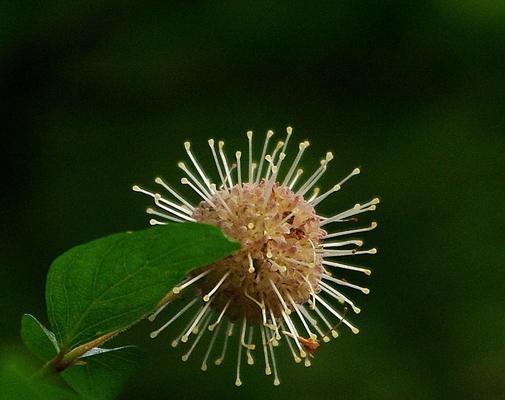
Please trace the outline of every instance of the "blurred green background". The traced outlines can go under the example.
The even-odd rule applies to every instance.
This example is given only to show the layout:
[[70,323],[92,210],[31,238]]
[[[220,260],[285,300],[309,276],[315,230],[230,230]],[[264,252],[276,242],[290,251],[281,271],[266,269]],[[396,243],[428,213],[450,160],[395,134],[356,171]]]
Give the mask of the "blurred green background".
[[184,157],[183,140],[191,139],[201,160],[210,168],[206,141],[209,137],[224,138],[230,151],[246,144],[245,133],[249,128],[261,135],[270,127],[282,136],[286,125],[294,126],[294,142],[308,138],[312,145],[304,164],[313,169],[326,149],[334,150],[336,158],[323,184],[329,186],[358,165],[364,172],[322,208],[327,214],[378,195],[383,199],[376,216],[380,229],[363,236],[370,245],[379,247],[379,254],[358,260],[375,271],[369,279],[354,278],[372,289],[370,296],[354,296],[364,311],[354,320],[363,332],[356,336],[344,331],[340,339],[322,348],[310,370],[294,364],[286,356],[280,361],[281,387],[274,388],[257,365],[247,372],[241,389],[234,388],[233,363],[201,373],[198,358],[184,364],[169,346],[170,334],[151,342],[146,335],[152,328],[144,321],[116,341],[145,346],[152,358],[125,389],[121,399],[205,398],[350,399],[500,399],[505,397],[504,221],[505,135],[505,3],[491,0],[433,1],[419,2],[385,1],[293,2],[148,2],[116,1],[4,2],[0,7],[0,68],[3,136],[1,208],[1,353],[22,351],[18,333],[21,314],[28,311],[46,322],[44,295],[45,276],[52,259],[72,246],[112,232],[144,228],[148,219],[143,212],[149,200],[130,191],[133,182],[148,186],[158,174],[175,183],[181,176],[175,162]]

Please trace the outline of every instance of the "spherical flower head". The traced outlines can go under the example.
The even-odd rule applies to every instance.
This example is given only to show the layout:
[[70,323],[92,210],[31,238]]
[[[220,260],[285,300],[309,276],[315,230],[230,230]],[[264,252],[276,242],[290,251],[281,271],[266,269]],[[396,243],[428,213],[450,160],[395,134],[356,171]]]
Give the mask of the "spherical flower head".
[[[304,152],[309,145],[307,141],[300,143],[296,154],[285,171],[281,170],[292,129],[288,127],[286,138],[269,150],[269,142],[274,133],[267,131],[258,162],[253,157],[252,132],[248,132],[248,161],[243,172],[241,151],[235,152],[235,162],[230,164],[224,150],[224,142],[218,142],[217,150],[213,138],[208,141],[219,179],[216,184],[211,181],[192,152],[190,142],[185,142],[185,148],[193,169],[181,161],[178,165],[186,175],[180,182],[190,187],[202,200],[194,206],[160,178],[155,179],[171,197],[134,186],[134,190],[152,196],[156,207],[146,211],[155,217],[149,221],[154,225],[174,222],[200,222],[218,226],[226,236],[241,243],[241,249],[227,258],[193,271],[172,290],[175,295],[190,291],[194,294],[175,315],[150,336],[154,338],[189,310],[196,308],[184,329],[172,342],[173,347],[193,339],[188,351],[182,356],[183,362],[188,359],[206,332],[212,332],[200,369],[206,371],[210,357],[217,343],[221,341],[222,350],[215,360],[216,366],[222,364],[228,351],[229,340],[237,330],[238,342],[235,384],[241,386],[241,368],[244,351],[248,365],[254,363],[257,345],[261,348],[266,375],[274,374],[274,385],[280,384],[275,354],[275,348],[285,341],[295,362],[310,366],[311,360],[320,344],[338,336],[337,327],[343,323],[354,333],[360,332],[348,319],[347,312],[350,307],[355,314],[361,311],[344,292],[349,289],[368,294],[368,289],[348,282],[345,278],[335,276],[342,271],[361,272],[369,276],[369,269],[337,261],[341,258],[362,254],[374,254],[376,249],[361,250],[362,241],[354,238],[344,239],[340,238],[374,229],[378,225],[373,221],[369,226],[349,227],[328,234],[328,227],[335,225],[345,226],[356,223],[360,214],[374,210],[380,201],[376,198],[329,217],[319,216],[315,209],[318,204],[339,190],[352,177],[361,172],[357,168],[336,184],[322,193],[316,185],[325,172],[333,156],[330,152],[321,160],[320,165],[304,182],[300,183],[303,170],[298,168]],[[167,304],[161,306],[149,319],[154,320]],[[336,301],[343,309],[332,305]]]
[[251,299],[257,299],[262,304],[269,304],[275,317],[280,317],[283,309],[277,292],[281,292],[288,301],[287,310],[292,310],[291,300],[296,304],[306,304],[309,300],[314,288],[318,288],[323,271],[321,255],[314,252],[325,233],[320,227],[320,220],[313,207],[287,187],[275,184],[270,187],[267,181],[256,183],[246,183],[242,186],[235,185],[229,191],[224,189],[215,194],[212,199],[215,207],[204,201],[196,208],[193,216],[197,221],[219,226],[227,236],[242,243],[242,249],[233,255],[207,267],[211,271],[199,286],[205,301],[209,299],[208,294],[219,282],[223,276],[228,276],[215,296],[213,307],[220,309],[233,297],[231,305],[225,314],[232,320],[237,320],[245,316],[248,322],[256,324],[261,323],[262,309]]

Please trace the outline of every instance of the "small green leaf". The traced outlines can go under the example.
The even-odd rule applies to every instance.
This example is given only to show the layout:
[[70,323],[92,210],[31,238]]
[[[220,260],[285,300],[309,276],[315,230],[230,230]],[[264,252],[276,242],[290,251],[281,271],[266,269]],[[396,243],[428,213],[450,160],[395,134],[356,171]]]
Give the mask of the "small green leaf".
[[66,351],[106,333],[128,327],[153,310],[166,293],[190,270],[206,265],[227,256],[239,248],[239,244],[227,240],[218,228],[208,225],[192,223],[185,223],[154,227],[133,233],[121,233],[105,237],[73,248],[56,259],[51,266],[47,279],[46,296],[49,319],[60,347]]
[[84,399],[103,400],[107,400],[114,399],[120,392],[129,376],[133,373],[145,356],[143,352],[136,347],[132,346],[128,346],[112,349],[93,349],[93,355],[86,356],[81,358],[79,363],[64,371],[62,375],[63,379]]
[[53,358],[59,351],[56,339],[53,333],[42,325],[35,317],[29,314],[24,314],[22,318],[21,329],[21,336],[24,343],[31,352],[42,361],[47,361]]

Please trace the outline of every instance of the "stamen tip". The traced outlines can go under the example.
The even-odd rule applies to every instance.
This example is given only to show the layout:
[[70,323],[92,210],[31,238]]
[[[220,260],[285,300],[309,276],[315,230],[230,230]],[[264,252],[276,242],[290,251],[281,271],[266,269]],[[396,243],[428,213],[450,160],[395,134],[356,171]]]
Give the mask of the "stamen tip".
[[181,338],[181,341],[184,343],[186,343],[188,340],[189,339],[187,335],[183,335]]
[[280,385],[280,381],[277,377],[275,380],[274,378],[274,386],[278,386]]
[[351,329],[354,334],[358,334],[359,333],[359,329],[355,327],[352,327]]
[[204,297],[203,295],[203,300],[206,302],[208,302],[210,299],[209,295],[205,295]]
[[186,354],[182,356],[181,359],[184,363],[185,362],[188,360],[188,356]]
[[370,292],[371,291],[367,288],[363,288],[362,291],[364,294],[369,294]]
[[376,254],[377,253],[377,249],[375,248],[373,248],[369,250],[369,253],[372,254]]
[[141,191],[141,188],[137,185],[133,185],[132,188],[132,190],[137,192]]
[[253,131],[247,131],[246,136],[247,134],[248,139],[249,139],[251,140],[253,135]]
[[294,129],[290,126],[289,125],[286,129],[288,135],[291,135],[293,130]]
[[191,143],[189,141],[185,141],[187,142],[184,142],[184,146],[186,150],[189,150],[191,146]]
[[372,272],[371,270],[367,269],[365,269],[364,272],[366,275],[370,276]]
[[150,336],[151,339],[153,339],[157,337],[159,333],[158,331],[154,331],[152,332],[151,332],[149,336]]
[[235,382],[235,385],[238,387],[242,385],[242,383],[240,379],[238,377]]
[[207,372],[207,364],[202,364],[201,366],[201,370],[205,372],[206,370]]
[[173,288],[172,291],[174,294],[178,294],[182,291],[181,290],[180,288],[176,286],[176,287]]
[[274,132],[272,130],[268,130],[267,133],[267,138],[269,139],[273,136]]
[[353,175],[357,175],[360,174],[361,171],[360,168],[355,168],[352,172]]
[[214,139],[209,139],[208,142],[211,147],[215,146],[214,145],[214,141],[215,143]]

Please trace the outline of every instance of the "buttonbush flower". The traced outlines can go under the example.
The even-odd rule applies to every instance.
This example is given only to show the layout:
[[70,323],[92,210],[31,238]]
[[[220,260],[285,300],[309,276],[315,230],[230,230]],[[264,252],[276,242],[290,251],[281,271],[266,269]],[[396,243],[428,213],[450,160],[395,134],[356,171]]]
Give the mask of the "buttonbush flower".
[[[276,358],[276,348],[285,341],[294,361],[308,366],[320,344],[338,336],[337,326],[346,326],[355,334],[360,331],[348,320],[347,309],[359,314],[359,309],[344,291],[356,290],[368,295],[369,289],[353,284],[339,275],[343,272],[371,274],[369,269],[339,261],[343,257],[377,253],[375,248],[362,250],[363,242],[353,235],[374,229],[378,223],[355,227],[358,215],[374,210],[380,199],[375,198],[329,217],[320,216],[314,208],[335,193],[352,177],[360,173],[358,167],[322,194],[317,184],[334,156],[329,151],[320,162],[320,166],[303,181],[304,170],[298,167],[309,141],[299,143],[297,153],[288,164],[286,155],[292,129],[288,127],[285,139],[270,147],[273,131],[267,132],[259,159],[255,161],[253,154],[253,132],[247,132],[248,143],[247,162],[242,162],[242,152],[237,151],[232,162],[226,155],[223,142],[208,141],[219,179],[214,183],[193,154],[190,142],[183,143],[191,165],[181,162],[177,165],[184,173],[181,183],[192,189],[201,200],[198,204],[191,204],[160,177],[154,181],[163,188],[164,194],[134,186],[133,190],[152,197],[155,207],[146,209],[153,217],[150,221],[151,225],[165,224],[169,221],[208,223],[219,227],[228,237],[241,243],[241,249],[227,258],[192,272],[172,290],[175,295],[189,290],[192,294],[180,310],[158,329],[150,333],[153,339],[177,319],[189,315],[188,323],[172,342],[173,347],[187,343],[189,347],[181,359],[186,362],[204,336],[209,336],[201,367],[205,371],[218,342],[221,347],[213,363],[220,366],[227,354],[231,338],[236,337],[236,367],[235,384],[240,387],[242,363],[254,364],[256,357],[262,357],[266,375],[272,375],[275,386],[280,383]],[[149,318],[153,321],[164,308],[165,303]],[[330,233],[333,226],[345,227]]]

